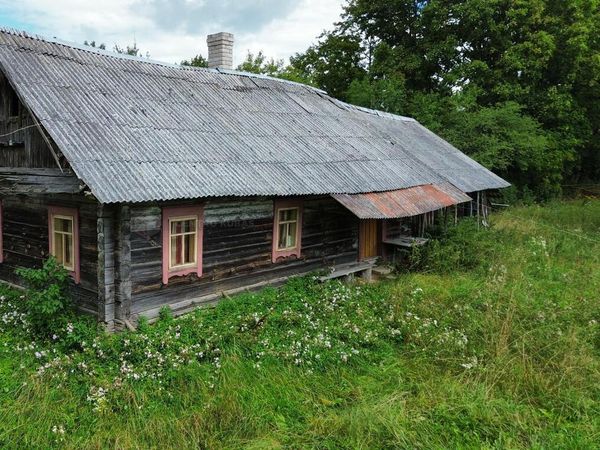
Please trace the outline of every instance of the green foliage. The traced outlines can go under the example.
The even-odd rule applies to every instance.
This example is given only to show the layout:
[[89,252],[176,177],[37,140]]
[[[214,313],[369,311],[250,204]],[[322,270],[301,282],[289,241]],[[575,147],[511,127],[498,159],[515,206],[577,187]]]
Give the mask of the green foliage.
[[285,65],[283,59],[276,60],[273,58],[267,58],[261,50],[256,55],[248,51],[246,58],[236,69],[240,71],[265,75],[305,84],[313,84],[311,80],[305,77],[303,73],[291,65]]
[[363,77],[366,73],[361,62],[363,48],[359,38],[337,33],[330,33],[322,36],[319,44],[312,46],[305,52],[294,56],[290,58],[290,65],[300,78],[325,90],[331,95],[346,100],[348,90],[352,82]]
[[436,0],[348,0],[343,19],[333,30],[322,35],[319,43],[291,59],[292,64],[316,84],[335,96],[360,105],[414,117],[486,166],[512,181],[523,195],[531,193],[540,200],[556,196],[565,180],[598,179],[600,175],[598,128],[600,117],[596,106],[600,98],[600,39],[600,3],[596,0],[571,2],[548,0],[508,2],[504,0],[451,2]]
[[107,335],[75,319],[47,340],[31,339],[25,315],[19,311],[21,294],[0,288],[0,445],[9,448],[191,448],[596,448],[600,424],[598,414],[600,394],[600,202],[594,199],[509,209],[491,217],[491,229],[479,229],[468,219],[449,231],[421,257],[423,271],[412,271],[389,281],[372,284],[317,283],[309,277],[294,279],[282,288],[244,294],[177,319],[166,313],[152,326],[141,320],[138,331]]
[[65,320],[73,313],[73,304],[69,292],[69,273],[51,256],[40,269],[33,269],[21,268],[16,270],[17,275],[23,279],[28,287],[25,297],[25,310],[34,332],[43,336],[49,336],[64,325]]
[[172,322],[174,318],[171,310],[168,306],[164,306],[160,308],[159,313],[159,320],[164,323],[170,323]]
[[208,67],[208,61],[201,55],[196,55],[189,60],[185,60],[181,61],[180,65],[185,66],[197,67],[206,68]]
[[[475,269],[479,266],[493,257],[493,247],[489,248],[490,241],[487,237],[488,230],[478,230],[476,221],[466,219],[459,222],[458,226],[447,228],[438,239],[431,240],[425,246],[412,248],[409,260],[411,270],[430,271],[441,273],[449,273]],[[482,236],[481,240],[477,240],[477,236]]]
[[103,43],[101,43],[97,45],[95,40],[93,40],[89,42],[86,39],[84,42],[84,45],[89,46],[93,48],[98,48],[104,50],[106,49],[106,45]]
[[282,59],[278,60],[274,60],[274,58],[267,59],[263,52],[259,51],[255,56],[252,52],[248,52],[245,59],[237,68],[237,70],[247,72],[272,76],[276,76],[284,69],[284,62]]
[[123,47],[118,44],[114,44],[113,51],[117,53],[137,57],[146,56],[144,57],[149,58],[150,56],[149,52],[143,53],[140,48],[139,49],[135,40],[132,45],[127,45]]

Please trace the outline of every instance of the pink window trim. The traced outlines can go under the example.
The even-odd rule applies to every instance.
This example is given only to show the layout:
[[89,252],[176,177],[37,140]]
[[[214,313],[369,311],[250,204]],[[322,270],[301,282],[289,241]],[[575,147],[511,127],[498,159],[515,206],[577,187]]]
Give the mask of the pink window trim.
[[3,203],[1,199],[0,200],[0,263],[4,262],[3,261]]
[[[287,199],[282,200],[274,200],[274,207],[273,230],[272,255],[272,262],[277,262],[279,259],[286,258],[293,256],[300,258],[301,254],[302,220],[303,222],[303,208],[301,200]],[[278,250],[277,246],[279,238],[279,216],[278,211],[281,209],[287,209],[289,208],[298,208],[298,221],[296,241],[297,244],[295,248],[286,250]]]
[[[191,206],[187,207],[164,207],[162,211],[162,274],[163,284],[168,284],[169,277],[178,276],[184,276],[192,273],[196,273],[198,277],[202,277],[202,260],[204,211],[202,206]],[[196,249],[197,253],[196,258],[197,262],[196,266],[190,267],[186,267],[181,269],[169,270],[170,260],[169,249],[170,233],[169,220],[173,218],[187,216],[197,216],[197,236]]]
[[52,219],[54,215],[73,216],[73,235],[74,257],[74,271],[69,272],[76,284],[80,283],[80,261],[79,228],[79,218],[78,209],[54,206],[48,206],[48,219],[49,241],[49,255],[52,255],[54,240],[54,225]]

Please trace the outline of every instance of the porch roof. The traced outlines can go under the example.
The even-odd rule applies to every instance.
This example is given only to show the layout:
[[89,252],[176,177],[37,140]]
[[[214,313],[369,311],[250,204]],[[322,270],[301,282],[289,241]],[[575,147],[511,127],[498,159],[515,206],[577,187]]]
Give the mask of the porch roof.
[[418,215],[461,203],[471,201],[471,197],[448,183],[439,183],[416,186],[403,189],[381,192],[354,194],[334,194],[331,196],[361,219],[391,219]]

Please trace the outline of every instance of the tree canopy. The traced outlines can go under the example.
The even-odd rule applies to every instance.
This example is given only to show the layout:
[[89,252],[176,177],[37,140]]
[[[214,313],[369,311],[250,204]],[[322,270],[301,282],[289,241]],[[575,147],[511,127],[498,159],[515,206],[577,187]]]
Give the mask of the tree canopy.
[[541,199],[559,192],[564,181],[599,180],[600,171],[600,0],[348,0],[345,6],[342,20],[304,52],[291,58],[291,71],[340,99],[363,106],[414,117],[465,152],[512,182],[520,189],[531,190]]

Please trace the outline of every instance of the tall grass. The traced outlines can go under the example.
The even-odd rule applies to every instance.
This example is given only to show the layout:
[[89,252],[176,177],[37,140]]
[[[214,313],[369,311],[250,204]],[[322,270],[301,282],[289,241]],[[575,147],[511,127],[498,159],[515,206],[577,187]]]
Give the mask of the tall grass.
[[369,285],[316,284],[310,279],[294,280],[282,289],[241,296],[175,321],[166,312],[157,325],[143,326],[139,332],[105,336],[85,324],[73,323],[52,340],[33,342],[27,331],[27,317],[20,315],[18,294],[6,291],[0,306],[0,446],[7,448],[326,448],[594,448],[600,440],[600,201],[582,201],[512,209],[492,217],[492,228],[483,230],[466,221],[417,257],[421,271],[401,275],[395,280]]

